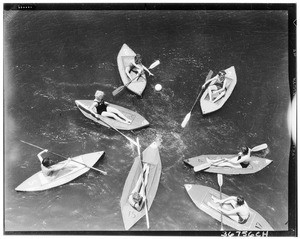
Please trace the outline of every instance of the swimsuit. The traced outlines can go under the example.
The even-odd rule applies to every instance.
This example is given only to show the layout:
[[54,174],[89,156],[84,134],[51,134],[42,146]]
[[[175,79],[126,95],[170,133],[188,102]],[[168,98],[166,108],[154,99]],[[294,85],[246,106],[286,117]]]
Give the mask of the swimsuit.
[[46,176],[52,176],[54,172],[55,171],[53,171],[46,167],[42,164],[42,168],[41,166],[43,174]]
[[129,68],[129,72],[130,72],[136,67],[131,63],[130,63]]
[[[240,164],[242,167],[243,168],[247,168],[249,166],[250,162],[248,161],[243,161],[245,162],[241,162]],[[249,148],[247,149],[249,150],[247,155],[242,155],[245,156],[249,155],[250,157],[250,152],[251,152]],[[241,159],[242,156],[238,156],[238,160]]]
[[[131,72],[131,71],[135,73],[136,74],[138,74],[138,70],[139,70],[136,66],[131,63],[130,62],[129,68],[129,72]],[[141,72],[142,74],[144,70],[144,69],[142,67]]]
[[241,168],[247,168],[248,167],[250,163],[248,162],[243,162],[239,164],[243,167]]
[[97,101],[96,111],[97,109],[97,114],[101,115],[103,111],[107,111],[107,106],[103,100],[99,101],[101,102],[95,100],[96,103]]
[[218,90],[222,88],[223,86],[224,80],[222,81],[218,78],[214,85],[217,86]]

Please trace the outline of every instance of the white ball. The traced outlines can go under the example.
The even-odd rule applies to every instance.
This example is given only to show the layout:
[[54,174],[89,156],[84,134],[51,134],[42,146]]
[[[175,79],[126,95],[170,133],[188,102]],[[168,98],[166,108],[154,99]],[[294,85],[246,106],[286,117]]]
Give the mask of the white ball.
[[156,83],[155,88],[156,91],[160,91],[162,88],[163,87],[159,84],[157,84]]

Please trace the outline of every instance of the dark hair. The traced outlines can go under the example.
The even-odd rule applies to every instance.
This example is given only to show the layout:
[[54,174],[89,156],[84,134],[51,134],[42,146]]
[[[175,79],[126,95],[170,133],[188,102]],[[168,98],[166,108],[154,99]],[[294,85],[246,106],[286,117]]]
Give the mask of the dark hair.
[[139,193],[135,192],[134,194],[133,192],[133,199],[134,201],[139,203],[142,199],[142,198]]
[[249,148],[247,147],[242,147],[241,150],[244,155],[248,154],[249,150]]
[[220,76],[221,75],[226,75],[226,72],[224,70],[220,70],[222,71],[219,71],[218,75]]
[[142,58],[140,54],[136,54],[135,59],[134,57],[135,61],[136,64],[141,64],[142,62]]
[[241,206],[242,205],[243,205],[245,201],[244,200],[243,196],[239,195],[238,197],[237,195],[237,205]]
[[49,167],[51,166],[52,162],[49,157],[45,157],[42,162],[42,166],[43,165],[48,168]]

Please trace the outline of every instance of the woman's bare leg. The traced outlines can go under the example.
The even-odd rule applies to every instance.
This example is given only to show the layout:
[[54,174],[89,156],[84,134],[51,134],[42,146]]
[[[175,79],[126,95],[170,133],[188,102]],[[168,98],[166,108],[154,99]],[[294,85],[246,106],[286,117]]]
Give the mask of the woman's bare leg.
[[209,99],[211,102],[212,100],[212,96],[214,90],[215,92],[218,88],[216,87],[218,86],[212,85],[208,87]]
[[117,109],[113,107],[107,106],[107,112],[112,113],[116,115],[120,118],[120,116],[123,120],[124,121],[127,123],[131,123],[131,120],[126,117],[122,112]]

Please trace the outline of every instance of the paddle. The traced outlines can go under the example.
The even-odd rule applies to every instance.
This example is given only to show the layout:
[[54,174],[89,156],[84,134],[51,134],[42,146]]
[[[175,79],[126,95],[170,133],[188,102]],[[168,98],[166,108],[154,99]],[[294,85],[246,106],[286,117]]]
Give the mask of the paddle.
[[93,116],[97,119],[101,121],[105,124],[110,128],[114,129],[117,132],[123,136],[132,143],[137,146],[137,143],[132,139],[128,137],[117,129],[108,123],[101,119],[102,118],[97,117],[95,113],[88,109],[87,109],[79,103],[78,102],[78,106],[80,106],[82,110],[83,110],[87,113],[91,114]]
[[[119,87],[112,92],[113,96],[116,96],[118,94],[126,87],[135,80],[139,77],[141,76],[139,75],[137,76],[133,79],[129,81],[129,82],[124,85]],[[148,69],[152,69],[159,65],[161,63],[159,62],[161,61],[157,60],[151,64]]]
[[[150,226],[149,220],[148,209],[147,203],[146,190],[146,185],[145,188],[145,211],[146,217],[147,227],[149,230]],[[143,169],[142,157],[142,153],[141,155],[140,148],[139,140],[137,137],[137,144],[138,152],[141,162],[142,167]],[[144,177],[143,179],[143,185],[144,183]]]
[[[220,190],[220,200],[222,200],[222,191],[223,179],[223,175],[221,174],[217,174],[218,186],[219,184]],[[221,231],[223,231],[223,214],[221,210]],[[221,207],[222,209],[222,205],[221,203]]]
[[[192,111],[194,108],[199,98],[202,94],[204,91],[206,87],[201,86],[203,87],[202,88],[195,101],[190,111],[185,117],[182,123],[181,122],[181,127],[184,128],[190,119]],[[210,70],[205,80],[206,83],[211,77],[213,73],[214,72]]]
[[[229,160],[225,158],[226,159],[221,159],[220,161],[214,162],[210,162],[204,163],[200,165],[194,167],[194,172],[198,172],[202,170],[206,169],[214,165],[221,163],[223,161]],[[263,150],[267,148],[268,147],[266,143],[253,147],[251,150],[250,148],[251,152],[255,152]]]
[[[89,166],[83,163],[77,161],[71,158],[71,161],[75,162],[79,164],[84,165],[84,166],[97,171],[105,175],[107,175],[107,172],[100,170],[91,166]],[[46,150],[36,145],[26,142],[22,140],[20,140],[21,142],[26,144],[37,148],[42,150]],[[57,156],[61,157],[65,159],[69,159],[68,158],[62,155],[58,154],[54,152],[48,151],[50,153]]]

